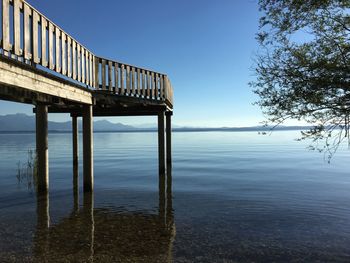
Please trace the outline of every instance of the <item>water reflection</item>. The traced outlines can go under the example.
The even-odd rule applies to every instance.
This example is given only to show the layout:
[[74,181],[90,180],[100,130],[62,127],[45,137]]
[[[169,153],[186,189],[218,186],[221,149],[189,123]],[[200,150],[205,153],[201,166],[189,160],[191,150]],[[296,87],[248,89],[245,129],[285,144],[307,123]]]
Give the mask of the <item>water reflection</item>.
[[73,190],[74,202],[72,213],[54,225],[50,225],[49,204],[49,194],[43,195],[37,197],[37,226],[33,242],[33,259],[37,262],[105,262],[133,262],[137,261],[156,262],[172,262],[172,248],[175,235],[175,230],[172,207],[171,174],[169,170],[167,175],[159,175],[159,208],[158,213],[136,212],[119,212],[110,208],[100,208],[94,207],[94,196],[92,192],[84,194],[82,206],[78,204],[77,196]]

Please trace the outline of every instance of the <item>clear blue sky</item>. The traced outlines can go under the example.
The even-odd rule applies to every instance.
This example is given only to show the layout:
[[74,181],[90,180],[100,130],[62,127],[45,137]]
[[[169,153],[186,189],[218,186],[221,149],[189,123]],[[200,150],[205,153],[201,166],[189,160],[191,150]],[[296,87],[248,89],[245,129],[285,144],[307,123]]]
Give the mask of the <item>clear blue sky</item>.
[[[27,0],[35,7],[96,54],[105,57],[167,73],[173,84],[175,96],[174,123],[178,125],[211,127],[216,126],[249,126],[256,125],[263,119],[260,109],[251,103],[257,99],[247,84],[253,77],[252,65],[255,52],[259,49],[254,36],[258,29],[258,20],[259,16],[257,0],[135,0],[131,1],[113,0],[96,1],[90,0],[61,0],[57,1]],[[31,113],[33,107],[0,101],[0,114],[19,112]],[[135,123],[154,122],[154,119],[124,118],[112,118],[113,122]],[[68,120],[68,115],[51,115],[50,120]]]

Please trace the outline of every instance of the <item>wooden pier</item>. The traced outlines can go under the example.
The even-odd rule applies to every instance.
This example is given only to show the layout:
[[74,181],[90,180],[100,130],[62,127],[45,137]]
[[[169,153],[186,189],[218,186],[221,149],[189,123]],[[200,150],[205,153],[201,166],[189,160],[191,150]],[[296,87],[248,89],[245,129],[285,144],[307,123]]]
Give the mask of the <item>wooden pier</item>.
[[[97,56],[37,10],[23,0],[1,0],[2,26],[0,49],[0,99],[35,105],[36,123],[36,137],[38,180],[38,191],[47,193],[49,184],[48,149],[48,113],[69,113],[72,118],[73,156],[73,166],[78,166],[78,135],[77,118],[82,117],[83,123],[83,185],[84,191],[92,191],[94,174],[93,157],[93,116],[156,116],[158,120],[159,175],[164,175],[168,165],[171,165],[171,120],[173,105],[173,90],[169,79],[166,74],[161,73]],[[74,174],[73,182],[77,183],[77,174]]]

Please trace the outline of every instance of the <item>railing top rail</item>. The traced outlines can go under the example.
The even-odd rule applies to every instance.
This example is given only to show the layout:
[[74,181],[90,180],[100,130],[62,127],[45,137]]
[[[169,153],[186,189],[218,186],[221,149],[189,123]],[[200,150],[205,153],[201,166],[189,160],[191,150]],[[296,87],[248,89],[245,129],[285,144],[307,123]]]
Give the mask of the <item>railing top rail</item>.
[[167,76],[167,74],[156,71],[152,69],[148,69],[143,67],[141,67],[134,65],[122,62],[123,61],[118,61],[113,59],[109,59],[104,57],[98,56],[94,56],[97,58],[103,60],[101,59],[108,61],[112,61],[110,62],[121,64],[127,66],[136,68],[142,70],[146,71],[151,72],[165,76]]
[[[41,16],[43,17],[48,21],[56,28],[63,32],[73,40],[79,44],[79,45],[92,54],[94,54],[94,53],[79,41],[70,34],[68,33],[55,23],[45,15],[25,0],[18,0],[23,3],[24,3],[30,7],[30,8],[36,12]],[[9,0],[10,3],[13,4],[15,0]],[[1,3],[3,1],[1,0],[0,0]]]

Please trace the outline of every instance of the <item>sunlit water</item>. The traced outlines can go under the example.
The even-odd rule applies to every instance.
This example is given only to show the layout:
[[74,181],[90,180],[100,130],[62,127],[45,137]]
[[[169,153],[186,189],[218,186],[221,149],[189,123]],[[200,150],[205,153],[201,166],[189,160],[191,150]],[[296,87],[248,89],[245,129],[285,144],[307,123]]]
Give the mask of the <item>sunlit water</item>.
[[[94,134],[95,176],[95,190],[93,195],[83,195],[80,187],[79,195],[74,195],[72,183],[71,134],[49,134],[50,176],[50,194],[38,201],[32,190],[28,190],[25,182],[18,184],[16,176],[18,168],[23,166],[28,157],[28,150],[35,148],[35,134],[0,134],[0,262],[172,262],[350,262],[350,151],[345,147],[339,151],[329,165],[321,153],[306,151],[306,144],[292,140],[298,136],[298,132],[276,132],[269,136],[259,135],[255,132],[195,132],[191,133],[173,133],[173,151],[172,190],[162,191],[163,182],[159,183],[157,161],[157,137],[155,133],[98,133]],[[80,184],[82,175],[80,166]]]

